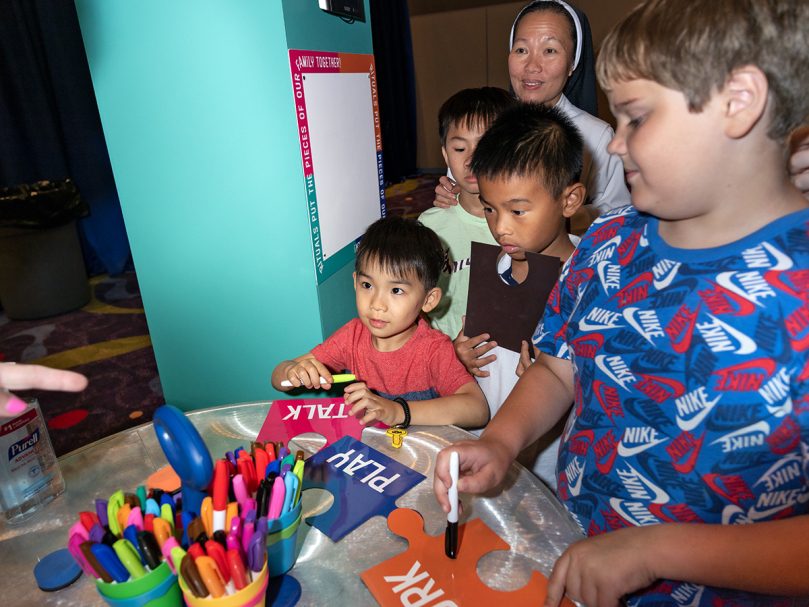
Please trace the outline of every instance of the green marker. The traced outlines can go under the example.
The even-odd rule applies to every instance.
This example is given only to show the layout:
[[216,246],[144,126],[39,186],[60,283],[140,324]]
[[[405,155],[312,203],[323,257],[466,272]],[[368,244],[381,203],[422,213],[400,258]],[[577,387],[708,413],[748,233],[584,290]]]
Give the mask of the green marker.
[[[332,384],[348,383],[356,381],[356,376],[352,374],[334,374],[332,377]],[[293,384],[288,380],[284,380],[280,383],[282,387],[293,387]],[[325,378],[321,377],[319,383],[324,384],[328,383]]]

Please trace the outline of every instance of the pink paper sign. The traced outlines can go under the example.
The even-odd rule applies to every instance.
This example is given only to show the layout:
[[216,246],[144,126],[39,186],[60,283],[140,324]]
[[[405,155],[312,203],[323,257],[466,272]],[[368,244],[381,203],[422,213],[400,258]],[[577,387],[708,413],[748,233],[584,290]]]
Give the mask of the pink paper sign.
[[349,415],[350,405],[346,404],[343,398],[310,399],[283,399],[274,401],[257,437],[258,441],[289,441],[302,434],[311,432],[322,435],[326,440],[326,446],[330,445],[345,436],[350,436],[360,441],[363,428],[358,419]]

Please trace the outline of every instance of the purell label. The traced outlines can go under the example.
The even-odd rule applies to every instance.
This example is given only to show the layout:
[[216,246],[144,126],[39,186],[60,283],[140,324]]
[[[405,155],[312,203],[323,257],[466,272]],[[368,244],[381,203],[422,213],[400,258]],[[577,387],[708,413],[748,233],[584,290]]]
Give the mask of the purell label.
[[19,416],[8,421],[0,426],[0,437],[3,437],[14,432],[30,423],[34,422],[39,419],[36,409],[30,409]]
[[22,454],[27,450],[35,447],[39,440],[40,436],[38,427],[33,433],[10,445],[8,451],[8,460],[10,461]]

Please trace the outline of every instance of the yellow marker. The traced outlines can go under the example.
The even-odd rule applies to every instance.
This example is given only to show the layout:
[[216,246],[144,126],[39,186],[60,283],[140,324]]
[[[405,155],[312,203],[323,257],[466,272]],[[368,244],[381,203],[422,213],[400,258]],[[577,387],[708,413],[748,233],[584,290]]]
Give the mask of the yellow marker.
[[300,494],[302,489],[303,481],[304,459],[296,460],[292,470],[293,474],[298,477],[299,482],[297,488],[295,498],[292,503],[294,508],[297,504],[300,498]]

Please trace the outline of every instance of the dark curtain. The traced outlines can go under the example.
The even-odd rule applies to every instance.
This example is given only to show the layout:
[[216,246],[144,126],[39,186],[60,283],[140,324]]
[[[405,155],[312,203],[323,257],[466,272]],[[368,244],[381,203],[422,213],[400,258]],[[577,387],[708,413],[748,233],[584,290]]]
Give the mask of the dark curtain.
[[380,109],[384,172],[386,183],[398,182],[416,173],[416,114],[415,81],[409,13],[407,0],[370,0],[371,23]]
[[89,273],[121,273],[129,261],[130,251],[95,99],[74,3],[67,0],[0,0],[0,185],[10,186],[45,179],[72,178],[91,209],[90,216],[78,222]]

